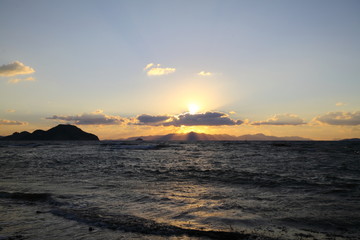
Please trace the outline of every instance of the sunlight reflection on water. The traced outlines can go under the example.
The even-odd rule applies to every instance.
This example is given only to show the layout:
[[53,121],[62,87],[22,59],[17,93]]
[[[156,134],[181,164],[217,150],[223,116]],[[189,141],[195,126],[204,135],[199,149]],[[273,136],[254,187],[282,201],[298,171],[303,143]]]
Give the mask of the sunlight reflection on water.
[[[119,141],[99,144],[71,144],[65,143],[28,145],[10,144],[0,147],[0,163],[2,167],[0,174],[0,192],[8,193],[17,192],[25,199],[14,202],[10,199],[1,199],[2,214],[0,236],[13,232],[34,236],[39,233],[28,222],[36,222],[36,229],[44,229],[43,224],[58,224],[70,232],[65,234],[75,234],[76,229],[86,226],[85,221],[101,224],[108,221],[118,224],[125,224],[124,228],[134,230],[128,224],[140,224],[145,227],[153,225],[152,221],[188,229],[257,232],[267,236],[277,234],[287,239],[297,239],[296,234],[310,234],[317,238],[323,238],[322,232],[328,234],[338,234],[341,239],[350,239],[358,233],[360,222],[358,199],[359,199],[360,168],[358,160],[359,145],[340,143],[292,143],[284,147],[274,146],[271,142],[259,143],[210,142],[204,143],[169,143],[162,148],[154,150],[157,143],[131,143],[131,149]],[[50,202],[28,202],[26,193],[48,193],[52,197]],[[140,233],[124,234],[129,239],[139,236],[151,239],[161,239],[161,236],[150,236]],[[56,212],[56,217],[49,213],[33,215],[40,209],[51,212]],[[74,214],[73,219],[81,223],[67,222],[70,214]],[[92,239],[101,239],[100,234],[94,233]]]

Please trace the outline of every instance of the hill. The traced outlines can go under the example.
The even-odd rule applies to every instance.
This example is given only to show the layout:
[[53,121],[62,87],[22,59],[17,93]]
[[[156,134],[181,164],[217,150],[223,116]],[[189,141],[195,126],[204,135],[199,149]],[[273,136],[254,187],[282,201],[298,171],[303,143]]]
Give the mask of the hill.
[[20,133],[16,132],[11,135],[3,137],[0,140],[13,141],[29,141],[38,140],[55,141],[82,140],[86,140],[99,141],[99,139],[96,135],[89,133],[85,132],[76,126],[70,125],[61,124],[57,126],[46,131],[42,130],[36,130],[32,133],[25,131]]
[[258,134],[250,135],[250,134],[237,137],[237,140],[241,140],[246,141],[246,140],[251,141],[310,141],[313,139],[304,138],[296,136],[287,136],[283,137],[269,136],[260,133]]
[[295,136],[285,137],[268,136],[260,133],[259,134],[249,135],[235,136],[224,134],[214,134],[216,135],[202,133],[191,132],[182,134],[176,133],[164,135],[143,136],[137,137],[132,137],[124,140],[132,141],[141,139],[148,141],[311,141],[311,139],[304,138]]
[[338,141],[341,141],[354,142],[359,142],[360,140],[360,138],[353,138],[349,139],[343,139]]

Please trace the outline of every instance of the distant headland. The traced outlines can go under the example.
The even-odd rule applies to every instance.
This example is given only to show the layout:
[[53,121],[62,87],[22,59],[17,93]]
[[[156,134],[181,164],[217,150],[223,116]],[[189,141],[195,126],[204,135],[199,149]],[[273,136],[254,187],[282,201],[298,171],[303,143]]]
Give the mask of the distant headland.
[[26,131],[20,132],[21,133],[16,132],[11,135],[0,138],[0,140],[5,141],[31,141],[35,140],[44,141],[67,141],[71,140],[84,141],[99,141],[99,139],[96,135],[89,133],[85,132],[79,128],[75,126],[67,124],[61,124],[46,131],[42,130],[35,130],[32,134]]

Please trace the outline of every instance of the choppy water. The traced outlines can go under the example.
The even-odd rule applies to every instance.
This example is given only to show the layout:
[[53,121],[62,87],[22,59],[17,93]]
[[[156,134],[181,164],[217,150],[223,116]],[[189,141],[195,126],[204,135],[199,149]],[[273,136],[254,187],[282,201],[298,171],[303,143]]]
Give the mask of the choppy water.
[[360,144],[355,142],[288,142],[283,144],[276,142],[225,142],[167,143],[159,145],[155,143],[103,142],[96,143],[82,142],[57,142],[53,143],[39,142],[0,142],[0,239],[193,239],[360,239]]

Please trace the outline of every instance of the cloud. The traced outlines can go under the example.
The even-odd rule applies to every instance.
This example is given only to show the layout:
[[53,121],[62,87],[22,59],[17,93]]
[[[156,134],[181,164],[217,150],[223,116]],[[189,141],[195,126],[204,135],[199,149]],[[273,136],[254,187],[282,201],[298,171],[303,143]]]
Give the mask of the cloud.
[[13,109],[9,109],[5,111],[9,112],[7,113],[13,113],[17,111]]
[[10,83],[11,83],[15,84],[19,82],[28,81],[35,81],[36,79],[32,77],[27,77],[29,78],[19,78],[11,79],[7,82]]
[[195,114],[191,114],[187,112],[179,115],[169,116],[163,115],[153,116],[145,114],[140,115],[135,119],[139,122],[134,124],[138,125],[142,125],[163,126],[177,126],[175,127],[184,126],[211,126],[234,125],[239,125],[244,122],[240,120],[234,120],[230,118],[227,114],[219,112],[208,112]]
[[155,63],[149,63],[149,65],[148,63],[144,69],[145,70],[149,69],[150,68],[155,65],[153,64]]
[[297,116],[298,115],[288,114],[277,114],[270,118],[264,121],[258,121],[250,123],[252,125],[300,125],[305,124],[304,120]]
[[227,114],[219,112],[206,112],[204,113],[193,114],[187,113],[181,114],[177,116],[173,117],[174,118],[170,121],[163,124],[166,126],[195,126],[202,125],[211,126],[232,125],[239,125],[243,123],[243,121],[239,120],[234,120],[230,118]]
[[161,123],[171,118],[170,116],[153,116],[145,114],[142,114],[136,118],[139,122],[140,124],[147,125],[156,124]]
[[28,123],[24,122],[16,121],[3,119],[0,119],[0,125],[25,125]]
[[102,109],[98,109],[93,112],[91,113],[96,114],[102,114],[103,112],[103,110]]
[[150,63],[149,64],[148,63],[144,69],[146,71],[148,76],[156,76],[167,75],[175,72],[177,70],[174,68],[168,68],[170,67],[164,68],[160,66],[162,65],[158,64]]
[[14,62],[0,66],[0,76],[10,77],[12,76],[28,74],[34,73],[35,71],[34,69],[28,66],[26,66],[22,63],[18,61],[16,61]]
[[46,119],[57,120],[72,122],[77,125],[116,125],[120,124],[124,122],[124,119],[118,116],[112,116],[106,115],[101,112],[98,112],[99,110],[95,111],[97,112],[92,113],[85,113],[81,115],[67,116],[60,116],[54,115],[51,117],[46,118]]
[[170,74],[175,72],[177,70],[174,68],[161,68],[157,67],[155,68],[151,68],[148,72],[147,70],[147,75],[150,76],[157,76]]
[[342,102],[338,102],[334,105],[339,106],[345,106],[347,104]]
[[200,71],[202,72],[200,72],[196,75],[203,76],[210,76],[214,74],[210,72]]
[[326,124],[333,125],[347,125],[351,126],[360,125],[360,111],[355,111],[357,112],[330,112],[321,116],[316,117],[315,120],[316,121]]

